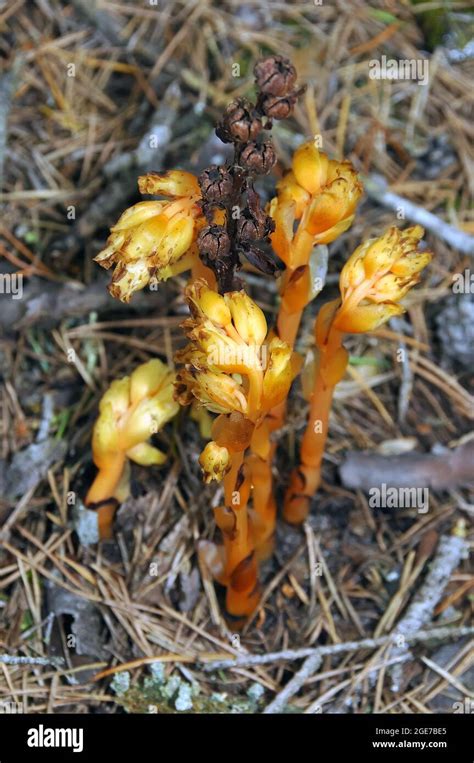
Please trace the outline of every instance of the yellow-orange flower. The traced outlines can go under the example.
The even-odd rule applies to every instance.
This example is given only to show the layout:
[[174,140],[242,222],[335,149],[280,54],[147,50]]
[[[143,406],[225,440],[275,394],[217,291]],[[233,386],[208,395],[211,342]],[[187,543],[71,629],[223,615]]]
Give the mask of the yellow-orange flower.
[[140,193],[167,196],[167,200],[146,201],[140,202],[126,210],[112,228],[106,246],[94,259],[105,269],[115,266],[109,290],[113,296],[127,303],[134,292],[143,288],[150,282],[156,283],[189,269],[197,257],[196,236],[204,221],[199,203],[200,192],[197,180],[191,173],[173,170],[165,173],[150,173],[139,178],[138,183]]
[[167,456],[149,443],[150,436],[157,432],[177,413],[179,406],[174,399],[173,390],[174,375],[165,363],[157,359],[153,359],[137,367],[131,375],[112,382],[99,403],[99,416],[94,427],[92,441],[93,460],[99,471],[86,497],[86,504],[94,504],[114,496],[122,475],[127,458],[143,466],[163,464]]
[[333,320],[334,327],[339,331],[357,333],[373,330],[392,317],[401,314],[405,309],[398,303],[419,280],[421,270],[430,262],[432,256],[430,251],[419,251],[418,246],[425,231],[418,224],[403,231],[395,227],[389,228],[381,237],[369,240],[357,248],[346,263],[340,275],[340,289],[342,302]]
[[194,397],[206,406],[210,411],[229,414],[236,411],[254,422],[287,394],[291,383],[299,368],[298,357],[286,343],[276,338],[266,342],[267,326],[264,314],[255,302],[243,291],[230,292],[222,296],[209,288],[205,281],[198,280],[186,289],[186,295],[193,316],[184,323],[191,342],[176,355],[176,360],[185,366],[177,375],[176,391],[181,404],[189,404]]
[[209,441],[201,453],[199,459],[199,463],[203,473],[204,483],[209,484],[212,480],[221,481],[225,475],[231,468],[231,457],[227,448],[219,446],[215,441]]
[[[275,222],[275,230],[271,236],[273,248],[286,265],[293,270],[307,263],[313,247],[317,244],[327,244],[333,241],[352,224],[356,207],[362,193],[362,186],[351,163],[347,161],[341,162],[328,159],[327,155],[319,151],[313,142],[307,142],[298,148],[293,157],[292,168],[277,185],[277,197],[272,200],[269,207],[269,212]],[[294,232],[295,221],[299,221],[296,232]]]

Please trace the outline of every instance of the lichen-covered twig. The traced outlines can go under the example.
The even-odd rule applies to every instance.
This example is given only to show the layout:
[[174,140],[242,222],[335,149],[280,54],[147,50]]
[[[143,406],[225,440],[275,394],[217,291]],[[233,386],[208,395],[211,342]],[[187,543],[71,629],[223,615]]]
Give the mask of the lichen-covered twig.
[[[443,591],[453,572],[468,553],[468,543],[464,538],[457,535],[441,537],[436,555],[424,582],[415,595],[405,614],[392,633],[392,638],[408,642],[410,635],[424,627],[430,622],[436,605],[439,601]],[[398,664],[391,669],[393,691],[398,691],[402,680],[402,666]],[[406,644],[396,646],[390,656],[407,654]]]
[[[258,655],[243,655],[234,659],[207,661],[201,667],[207,672],[230,668],[243,668],[269,664],[282,660],[289,661],[310,657],[316,654],[322,657],[355,652],[361,649],[375,649],[394,641],[393,633],[388,635],[375,638],[368,638],[360,640],[316,647],[309,647],[298,649],[289,649]],[[407,635],[405,639],[407,643],[414,644],[433,640],[440,641],[463,638],[474,634],[474,626],[465,626],[457,628],[446,626],[427,630],[418,631]]]
[[384,183],[375,177],[364,178],[365,191],[377,203],[395,211],[402,209],[407,220],[413,223],[423,226],[426,230],[440,238],[448,244],[464,254],[474,255],[474,237],[450,225],[432,213],[404,198],[387,190]]

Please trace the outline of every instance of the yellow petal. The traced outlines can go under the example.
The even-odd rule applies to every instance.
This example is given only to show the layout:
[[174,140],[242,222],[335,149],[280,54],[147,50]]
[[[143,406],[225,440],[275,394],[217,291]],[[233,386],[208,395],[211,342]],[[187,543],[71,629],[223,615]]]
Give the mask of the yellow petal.
[[294,173],[290,171],[278,182],[276,187],[279,199],[289,199],[294,202],[295,208],[294,212],[296,219],[301,218],[307,206],[310,202],[311,196],[296,180]]
[[112,232],[118,232],[141,224],[150,218],[161,214],[163,207],[166,202],[160,201],[142,201],[126,209],[117,222],[111,229]]
[[161,465],[168,459],[165,453],[145,442],[143,442],[127,450],[126,453],[127,457],[134,462],[142,466]]
[[194,220],[190,217],[181,217],[169,224],[159,246],[159,250],[156,255],[155,259],[156,265],[165,265],[170,264],[178,260],[192,244],[194,232]]
[[231,323],[232,319],[231,313],[224,298],[209,286],[203,279],[199,279],[191,284],[186,290],[186,296],[190,305],[190,310],[198,315],[204,316],[220,326],[224,327]]
[[142,289],[149,283],[150,277],[150,268],[145,260],[139,260],[126,266],[122,266],[115,270],[112,281],[108,288],[111,295],[115,298],[119,299],[124,302],[129,302],[131,297],[134,292]]
[[349,312],[341,313],[340,317],[336,316],[334,326],[340,331],[350,333],[362,333],[374,330],[390,319],[403,313],[404,309],[399,304],[387,304],[383,303],[379,304],[370,303],[368,304],[362,304]]
[[421,271],[432,259],[432,253],[428,251],[418,252],[420,251],[413,251],[398,260],[392,265],[391,270],[392,273],[403,277],[415,275]]
[[126,376],[124,377],[113,381],[108,388],[101,399],[99,406],[100,411],[104,410],[110,405],[116,417],[122,415],[128,410],[130,403],[130,377]]
[[297,181],[308,193],[313,194],[317,193],[326,183],[328,163],[328,157],[317,149],[313,142],[311,141],[301,145],[296,151],[293,157],[292,166],[293,172]]
[[288,266],[291,264],[291,244],[293,237],[293,227],[295,220],[295,214],[296,206],[295,202],[286,197],[272,199],[268,209],[268,213],[275,222],[275,228],[270,237],[273,249],[283,262]]
[[139,177],[138,182],[139,189],[142,194],[159,195],[163,195],[171,197],[179,197],[200,195],[199,185],[196,177],[192,174],[188,172],[177,170],[172,170],[162,173],[149,173]]
[[225,300],[230,310],[235,328],[246,344],[251,345],[261,346],[267,334],[267,325],[264,313],[252,299],[242,290],[225,294]]
[[130,380],[130,398],[132,405],[147,396],[152,396],[166,380],[171,386],[173,382],[173,377],[168,366],[159,359],[155,358],[137,367],[132,374]]
[[158,248],[168,228],[169,223],[167,219],[164,215],[159,215],[151,218],[138,226],[132,230],[124,245],[121,248],[121,258],[127,263],[152,256]]
[[268,346],[269,354],[269,363],[263,379],[263,407],[268,410],[276,405],[286,398],[293,379],[292,357],[293,353],[291,347],[286,343],[274,336]]
[[92,448],[94,462],[99,469],[107,465],[110,454],[119,450],[119,437],[116,420],[111,404],[109,403],[103,407],[100,414],[94,426],[92,440]]

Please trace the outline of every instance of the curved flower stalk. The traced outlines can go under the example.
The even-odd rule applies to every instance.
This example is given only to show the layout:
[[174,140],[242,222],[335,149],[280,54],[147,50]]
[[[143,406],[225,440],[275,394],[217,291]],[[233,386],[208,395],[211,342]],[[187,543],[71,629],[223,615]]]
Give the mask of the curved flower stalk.
[[256,551],[273,535],[275,522],[274,505],[261,507],[259,512],[248,510],[247,505],[252,489],[253,468],[243,460],[248,447],[254,458],[265,462],[270,452],[269,434],[265,419],[271,408],[285,399],[292,381],[302,364],[288,345],[276,337],[266,342],[267,324],[263,312],[244,291],[228,292],[222,296],[210,289],[205,281],[199,280],[187,287],[186,295],[193,316],[184,323],[190,343],[176,355],[176,361],[185,365],[177,374],[176,393],[179,403],[186,405],[197,400],[210,411],[219,414],[212,426],[212,441],[207,444],[200,458],[205,481],[224,480],[225,506],[214,509],[215,517],[224,539],[224,556],[220,570],[215,573],[220,582],[227,586],[226,605],[229,614],[238,617],[248,616],[255,608],[258,598]]
[[314,383],[310,403],[309,423],[302,440],[299,466],[293,470],[285,499],[284,516],[289,523],[301,523],[306,517],[309,510],[310,499],[319,486],[321,477],[321,466],[328,430],[329,413],[335,386],[343,377],[347,367],[348,355],[342,344],[344,334],[370,332],[391,318],[405,312],[399,302],[419,280],[421,271],[431,260],[431,252],[418,250],[418,245],[425,231],[419,226],[415,226],[402,231],[394,227],[387,230],[381,237],[369,240],[357,248],[346,263],[340,275],[340,299],[327,303],[320,310],[315,323],[315,344],[317,353],[314,372]]
[[112,296],[128,303],[134,292],[143,288],[149,283],[157,283],[199,265],[199,261],[196,240],[199,231],[205,223],[200,204],[201,196],[197,178],[189,172],[173,170],[165,173],[150,173],[138,178],[139,191],[143,194],[167,196],[167,200],[142,201],[126,210],[112,228],[106,247],[94,258],[105,270],[114,266],[112,281],[108,288]]
[[270,202],[269,213],[276,225],[271,237],[273,249],[287,266],[281,282],[281,305],[277,321],[277,332],[279,337],[293,346],[295,341],[303,309],[321,289],[321,285],[315,284],[311,268],[311,257],[314,247],[319,244],[330,244],[353,223],[356,207],[363,190],[351,162],[331,160],[310,141],[303,144],[297,149],[293,157],[291,170],[277,183],[277,197]]
[[87,494],[85,502],[86,506],[98,508],[100,538],[111,537],[112,521],[117,503],[124,500],[128,494],[128,459],[143,466],[160,465],[166,461],[166,455],[149,443],[150,437],[161,429],[180,409],[173,395],[174,375],[165,363],[156,358],[136,368],[132,374],[112,382],[99,403],[99,416],[94,427],[92,441],[93,460],[99,471]]

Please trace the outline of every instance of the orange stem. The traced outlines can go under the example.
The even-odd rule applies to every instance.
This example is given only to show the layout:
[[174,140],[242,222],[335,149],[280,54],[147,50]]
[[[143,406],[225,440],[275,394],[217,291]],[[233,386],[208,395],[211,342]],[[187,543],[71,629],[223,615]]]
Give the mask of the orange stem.
[[[91,506],[114,498],[115,492],[120,482],[125,463],[125,454],[118,451],[105,467],[100,468],[98,473],[87,494],[85,501],[85,506]],[[116,507],[116,500],[111,500],[110,502],[99,507],[98,512],[99,534],[101,539],[110,538],[112,535],[112,522]]]
[[240,467],[242,467],[244,452],[233,454],[232,467],[224,479],[225,508],[216,509],[215,513],[216,521],[223,534],[226,553],[225,577],[227,582],[226,607],[228,614],[233,617],[242,618],[249,616],[258,604],[259,596],[257,572],[257,566],[247,507],[250,483],[248,474],[241,478]]
[[329,416],[336,384],[344,374],[348,361],[348,355],[342,347],[342,334],[336,330],[329,329],[325,343],[319,348],[319,360],[310,402],[309,420],[302,440],[299,466],[293,470],[285,497],[283,515],[286,521],[293,524],[299,524],[305,520],[309,512],[310,500],[320,485],[321,477],[321,467],[328,434]]

